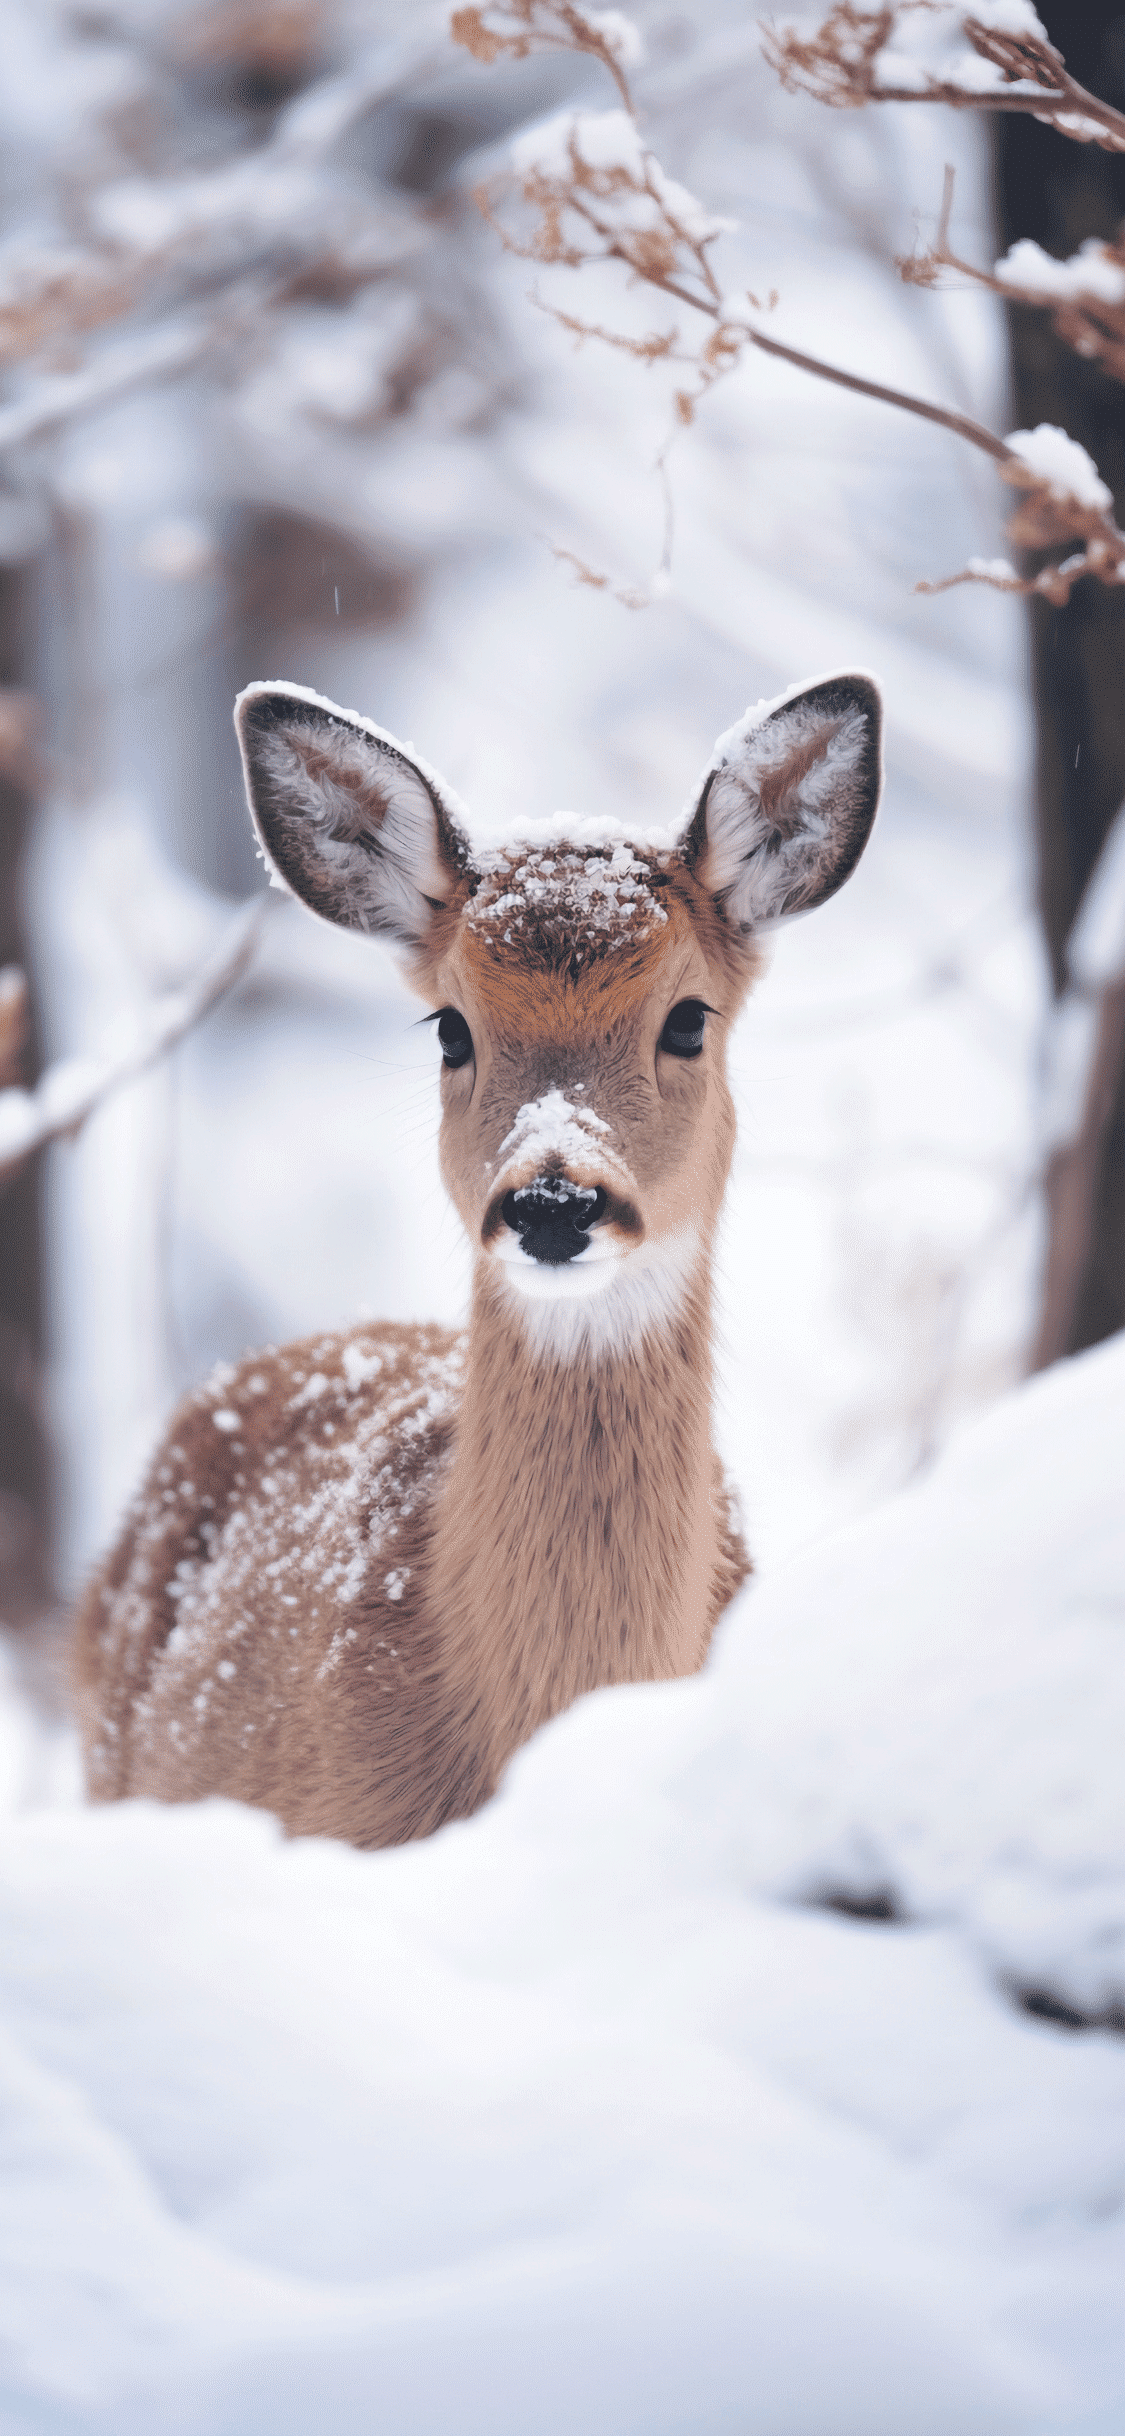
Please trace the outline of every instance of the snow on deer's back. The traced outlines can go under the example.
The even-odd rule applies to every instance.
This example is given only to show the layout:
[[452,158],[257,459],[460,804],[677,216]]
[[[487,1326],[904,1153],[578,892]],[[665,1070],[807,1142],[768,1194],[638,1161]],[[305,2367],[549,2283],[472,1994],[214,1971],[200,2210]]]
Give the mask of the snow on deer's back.
[[512,1751],[549,1717],[596,1684],[687,1674],[702,1664],[716,1619],[749,1567],[711,1436],[711,1262],[735,1132],[725,1069],[726,1034],[759,968],[762,931],[830,896],[854,868],[872,826],[880,784],[879,694],[866,676],[828,676],[752,711],[720,741],[682,828],[663,840],[567,818],[490,853],[474,855],[448,788],[387,733],[299,686],[251,685],[236,708],[252,817],[271,874],[325,920],[390,940],[435,1016],[442,1052],[441,1172],[477,1252],[467,1332],[374,1324],[250,1357],[186,1398],[79,1616],[76,1665],[91,1795],[235,1796],[275,1810],[290,1829],[376,1845],[425,1833],[487,1799]]

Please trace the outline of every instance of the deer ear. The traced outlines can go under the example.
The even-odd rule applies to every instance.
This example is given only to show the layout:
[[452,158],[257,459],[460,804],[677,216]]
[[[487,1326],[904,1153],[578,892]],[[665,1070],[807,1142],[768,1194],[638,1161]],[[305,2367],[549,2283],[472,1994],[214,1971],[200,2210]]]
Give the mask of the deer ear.
[[756,707],[718,741],[682,841],[681,852],[704,886],[719,898],[727,918],[744,933],[825,902],[851,874],[865,846],[877,808],[881,783],[881,701],[875,682],[863,673],[829,676]]
[[312,911],[330,922],[417,950],[426,945],[435,915],[449,901],[469,863],[468,843],[450,813],[442,783],[382,729],[302,687],[273,681],[251,684],[236,699],[235,717],[253,826],[271,872]]

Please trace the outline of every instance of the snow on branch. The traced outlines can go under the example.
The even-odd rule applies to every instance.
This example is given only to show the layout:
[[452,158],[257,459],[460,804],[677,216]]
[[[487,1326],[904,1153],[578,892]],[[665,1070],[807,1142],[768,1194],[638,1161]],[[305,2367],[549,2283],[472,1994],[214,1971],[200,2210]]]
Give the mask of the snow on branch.
[[617,86],[625,110],[633,112],[626,71],[644,58],[643,41],[637,26],[619,10],[581,10],[569,0],[497,0],[495,5],[462,7],[453,13],[450,30],[454,39],[482,64],[492,64],[501,57],[523,59],[534,49],[555,48],[592,56],[605,66]]
[[1001,477],[1021,494],[1008,523],[1008,537],[1017,547],[1040,551],[1079,540],[1083,547],[1023,578],[1006,560],[971,559],[966,569],[939,581],[918,583],[917,591],[934,595],[969,581],[1005,591],[1043,597],[1059,607],[1066,604],[1076,583],[1087,574],[1111,588],[1125,584],[1125,535],[1114,521],[1112,496],[1086,451],[1058,426],[1040,424],[1033,432],[1014,431],[1003,444]]
[[[579,270],[590,262],[619,261],[632,278],[714,324],[702,340],[675,325],[636,338],[546,305],[579,342],[590,337],[626,350],[642,361],[682,363],[692,374],[674,396],[679,423],[689,424],[705,392],[752,347],[819,378],[941,426],[988,454],[1020,497],[1007,531],[1016,547],[1066,552],[1062,559],[1025,578],[1005,559],[974,559],[954,576],[917,585],[928,594],[970,581],[1066,604],[1077,581],[1088,575],[1111,587],[1125,583],[1125,537],[1114,522],[1112,496],[1085,451],[1052,425],[1001,439],[973,419],[783,344],[762,326],[763,308],[754,295],[724,296],[709,250],[729,226],[671,178],[639,132],[618,55],[606,60],[605,16],[584,14],[566,0],[504,0],[494,8],[462,10],[454,20],[454,35],[485,62],[507,53],[523,56],[540,42],[601,56],[613,75],[624,106],[602,111],[567,109],[524,132],[512,146],[511,169],[529,222],[514,230],[495,187],[478,189],[476,200],[510,252],[537,263]],[[1095,136],[1070,113],[1048,113],[1063,132],[1088,140],[1125,145],[1125,119],[1082,95],[1049,43],[1029,0],[984,0],[971,17],[934,0],[892,0],[875,11],[839,0],[815,37],[767,34],[766,50],[787,86],[801,85],[835,106],[859,106],[872,99],[924,99],[1027,108],[1049,95],[1086,98],[1104,117]],[[908,279],[930,285],[947,265],[1017,297],[1073,316],[1079,352],[1106,356],[1125,345],[1125,250],[1089,245],[1069,265],[1055,265],[1028,243],[990,274],[974,274],[948,246],[953,176],[947,173],[938,240],[929,253],[898,265]],[[667,589],[668,547],[649,585],[615,592],[626,605],[638,606]],[[935,68],[935,18],[962,43],[949,74]],[[605,589],[610,582],[561,549],[583,582]],[[666,485],[666,443],[658,464]]]
[[937,0],[888,0],[884,6],[864,7],[851,0],[838,0],[814,35],[768,29],[764,35],[764,54],[788,90],[803,90],[833,108],[858,108],[874,102],[937,102],[953,108],[1029,114],[1076,140],[1125,151],[1125,115],[1083,88],[1067,71],[1062,54],[1051,44],[1030,0],[982,0],[971,10]]
[[642,281],[705,311],[719,306],[721,291],[706,255],[710,245],[733,224],[711,214],[683,187],[667,176],[656,156],[645,146],[628,109],[597,112],[566,110],[522,134],[512,146],[511,163],[525,202],[538,217],[533,233],[523,241],[502,230],[507,247],[528,259],[576,268],[589,261],[618,259]]
[[898,261],[899,272],[909,284],[934,287],[946,271],[968,279],[1013,303],[1049,312],[1057,334],[1083,358],[1100,363],[1109,376],[1125,383],[1125,235],[1111,242],[1088,237],[1073,256],[1061,261],[1049,255],[1032,239],[1019,239],[990,272],[964,259],[952,247],[949,236],[954,174],[947,169],[937,235],[930,246]]
[[[216,951],[189,985],[152,1002],[132,1021],[129,1038],[101,1056],[73,1056],[55,1062],[31,1091],[13,1085],[0,1089],[0,1185],[10,1180],[39,1149],[62,1137],[73,1137],[104,1100],[166,1056],[203,1018],[245,972],[256,949],[266,900],[258,897],[241,911]],[[7,967],[0,974],[0,1084],[18,1070],[27,1028],[27,984],[19,968]]]

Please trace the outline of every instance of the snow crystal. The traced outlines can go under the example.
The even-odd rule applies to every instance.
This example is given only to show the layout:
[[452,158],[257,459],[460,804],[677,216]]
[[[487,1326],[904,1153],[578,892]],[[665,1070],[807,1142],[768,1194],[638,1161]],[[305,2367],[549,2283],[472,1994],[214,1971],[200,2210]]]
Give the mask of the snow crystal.
[[1049,485],[1053,496],[1060,500],[1072,499],[1085,508],[1108,510],[1112,508],[1112,495],[1086,450],[1059,427],[1044,423],[1032,431],[1016,431],[1006,435],[1006,444],[1036,477]]
[[236,1432],[240,1426],[240,1416],[234,1409],[225,1408],[213,1412],[212,1419],[214,1427],[223,1433],[228,1434]]
[[1003,285],[1052,299],[1067,300],[1090,297],[1110,306],[1125,304],[1125,265],[1110,254],[1104,242],[1091,238],[1084,241],[1077,253],[1061,261],[1047,254],[1033,239],[1018,240],[995,266],[995,277]]
[[1010,561],[999,557],[990,559],[979,556],[970,556],[967,563],[969,573],[982,579],[1005,583],[1019,581],[1015,570]]

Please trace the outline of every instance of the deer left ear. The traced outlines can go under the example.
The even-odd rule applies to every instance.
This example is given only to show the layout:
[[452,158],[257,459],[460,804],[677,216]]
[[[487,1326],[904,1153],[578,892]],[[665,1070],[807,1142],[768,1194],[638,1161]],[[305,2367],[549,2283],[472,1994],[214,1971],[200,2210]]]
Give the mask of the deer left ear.
[[432,947],[436,928],[469,868],[468,843],[453,815],[444,783],[384,730],[300,685],[267,680],[249,685],[237,698],[235,716],[251,817],[268,865],[286,887],[321,919],[384,939],[417,957]]
[[685,861],[719,901],[728,920],[743,934],[824,903],[851,874],[870,835],[881,788],[881,699],[876,684],[863,673],[828,676],[757,707],[719,739],[680,846]]

